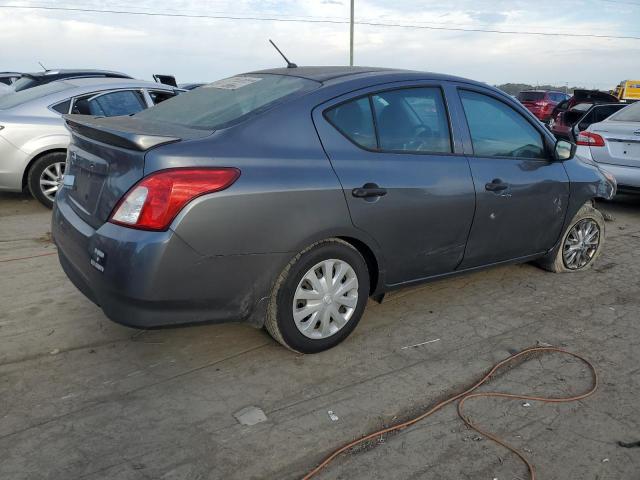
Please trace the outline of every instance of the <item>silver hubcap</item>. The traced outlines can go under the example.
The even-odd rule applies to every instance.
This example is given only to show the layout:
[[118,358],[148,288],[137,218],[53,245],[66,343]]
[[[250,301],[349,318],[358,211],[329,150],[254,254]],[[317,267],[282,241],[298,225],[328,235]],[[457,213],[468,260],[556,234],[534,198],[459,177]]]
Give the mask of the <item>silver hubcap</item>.
[[65,167],[65,162],[57,162],[44,169],[40,177],[39,182],[42,193],[50,200],[53,201],[57,191],[61,188]]
[[337,259],[329,259],[315,265],[303,276],[296,289],[293,301],[293,316],[295,324],[301,333],[305,336],[312,339],[322,339],[332,336],[346,325],[354,313],[358,300],[358,280],[354,269],[345,261]]
[[570,269],[575,270],[582,268],[588,264],[595,254],[598,248],[600,240],[600,230],[598,225],[593,219],[584,219],[572,227],[565,240],[563,247],[563,258],[565,266]]

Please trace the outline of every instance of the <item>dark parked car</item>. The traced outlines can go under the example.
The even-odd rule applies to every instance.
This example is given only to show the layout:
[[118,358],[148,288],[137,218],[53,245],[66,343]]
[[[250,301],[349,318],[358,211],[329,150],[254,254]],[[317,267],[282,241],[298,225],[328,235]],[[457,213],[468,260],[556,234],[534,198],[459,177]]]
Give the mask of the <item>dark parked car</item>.
[[518,94],[517,99],[542,122],[546,122],[551,119],[551,115],[555,107],[561,102],[565,100],[569,97],[567,94],[561,92],[540,90],[529,90],[527,91],[523,91]]
[[66,79],[89,78],[97,77],[98,78],[118,78],[131,79],[132,77],[123,73],[99,70],[75,69],[62,69],[58,70],[48,70],[40,72],[30,73],[22,73],[20,78],[13,83],[13,87],[15,91],[19,91],[45,84],[58,80]]
[[614,113],[627,106],[625,103],[603,103],[599,104],[581,103],[568,110],[563,112],[554,119],[549,122],[549,128],[556,137],[575,142],[579,132],[586,130],[591,124],[600,122],[604,120]]
[[591,266],[603,247],[605,225],[602,216],[591,204],[593,197],[612,197],[616,183],[595,165],[573,159],[574,145],[556,139],[524,107],[503,92],[478,82],[438,74],[358,67],[303,67],[258,71],[214,82],[129,117],[89,119],[72,115],[65,116],[72,135],[63,187],[58,193],[51,224],[61,264],[72,282],[114,321],[141,328],[204,322],[241,321],[266,328],[281,344],[300,352],[318,352],[338,344],[356,327],[370,295],[376,298],[392,289],[495,265],[533,260],[555,272],[581,271]]

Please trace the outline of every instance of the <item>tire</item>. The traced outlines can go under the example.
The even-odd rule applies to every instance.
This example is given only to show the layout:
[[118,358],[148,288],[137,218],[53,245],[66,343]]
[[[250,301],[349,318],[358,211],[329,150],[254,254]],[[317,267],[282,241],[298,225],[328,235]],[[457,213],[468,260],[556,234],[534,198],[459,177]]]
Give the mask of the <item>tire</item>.
[[[583,205],[568,225],[562,236],[560,243],[548,254],[540,260],[536,262],[539,266],[549,271],[556,273],[561,273],[583,271],[589,269],[594,263],[600,254],[603,248],[605,240],[605,221],[603,216],[590,202]],[[597,245],[591,254],[591,248],[584,251],[586,263],[583,265],[574,265],[568,264],[564,254],[566,245],[567,249],[571,240],[568,241],[568,237],[572,234],[574,228],[589,224],[589,222],[598,227],[598,240]]]
[[[33,197],[49,208],[53,208],[53,197],[62,184],[62,178],[61,174],[64,173],[64,165],[66,161],[66,152],[53,152],[44,155],[36,160],[32,165],[28,173],[27,182],[29,190]],[[44,186],[50,189],[55,188],[54,191],[46,192]],[[60,175],[57,175],[56,164],[60,165],[59,171]],[[45,184],[41,184],[41,179]]]
[[[354,330],[364,311],[369,295],[370,276],[365,259],[353,246],[342,240],[333,238],[317,242],[295,256],[284,269],[274,284],[269,303],[265,327],[272,337],[287,348],[300,353],[317,353],[333,347],[340,343]],[[326,279],[331,277],[333,286],[326,291],[322,285],[327,285]],[[332,267],[330,277],[324,277],[327,265]],[[313,278],[309,275],[315,275],[317,288],[313,288]],[[306,312],[312,310],[316,312],[303,319]],[[299,299],[300,295],[306,296],[310,299]],[[325,320],[325,314],[329,310],[328,316],[329,320]],[[351,304],[346,306],[343,302]]]

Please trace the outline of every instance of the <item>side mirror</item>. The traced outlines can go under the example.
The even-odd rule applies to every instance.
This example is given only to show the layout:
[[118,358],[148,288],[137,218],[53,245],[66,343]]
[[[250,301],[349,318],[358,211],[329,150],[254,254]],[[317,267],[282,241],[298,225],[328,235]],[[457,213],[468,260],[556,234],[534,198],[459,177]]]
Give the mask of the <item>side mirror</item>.
[[555,145],[554,152],[555,159],[559,161],[563,161],[568,160],[574,157],[576,150],[576,145],[570,142],[563,140],[558,140]]

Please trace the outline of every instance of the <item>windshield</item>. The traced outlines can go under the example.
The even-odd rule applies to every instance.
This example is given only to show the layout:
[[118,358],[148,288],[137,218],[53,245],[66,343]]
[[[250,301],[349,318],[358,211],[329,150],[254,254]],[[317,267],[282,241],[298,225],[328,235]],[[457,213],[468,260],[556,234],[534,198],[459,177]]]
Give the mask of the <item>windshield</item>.
[[45,85],[30,88],[22,91],[10,93],[1,97],[0,98],[0,110],[9,109],[25,103],[35,99],[43,97],[50,94],[62,91],[71,87],[71,85],[61,82],[52,82]]
[[608,120],[620,121],[629,122],[640,122],[640,102],[636,102],[622,109],[611,116],[610,116]]
[[208,84],[170,99],[154,107],[136,114],[135,117],[147,120],[171,123],[194,128],[212,130],[224,127],[236,122],[242,117],[265,108],[293,94],[309,91],[318,87],[320,83],[310,80],[291,76],[264,74],[252,74],[235,76]]
[[518,100],[522,102],[523,101],[536,101],[544,99],[545,96],[545,92],[520,92],[518,96]]

